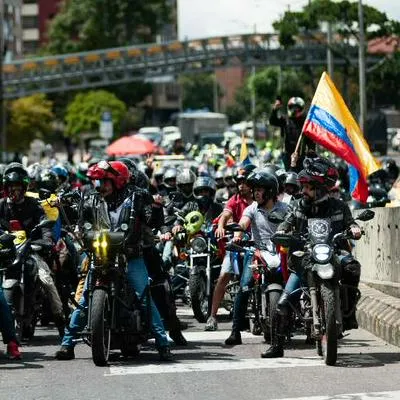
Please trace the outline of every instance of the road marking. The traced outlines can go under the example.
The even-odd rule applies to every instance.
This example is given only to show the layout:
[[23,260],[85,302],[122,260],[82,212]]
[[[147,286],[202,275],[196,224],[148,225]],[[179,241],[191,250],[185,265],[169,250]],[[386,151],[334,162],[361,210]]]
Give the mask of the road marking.
[[147,364],[124,366],[111,366],[109,370],[104,376],[141,375],[148,374],[179,373],[200,372],[223,371],[257,369],[270,369],[283,368],[306,367],[319,367],[324,365],[322,360],[318,357],[311,357],[309,358],[285,358],[264,360],[260,358],[252,359],[239,359],[201,362],[178,362],[173,363]]
[[[194,317],[194,315],[193,311],[190,307],[184,306],[186,307],[177,307],[176,314],[179,316],[185,316]],[[229,315],[230,313],[230,312],[223,308],[220,308],[218,311],[218,315],[220,316],[225,315]]]
[[390,392],[383,392],[361,393],[348,393],[335,395],[321,396],[316,396],[312,397],[308,396],[306,397],[302,397],[279,399],[280,400],[344,400],[348,399],[367,400],[388,400],[393,399],[398,400],[400,397],[400,391],[392,391]]
[[[228,338],[231,332],[230,330],[218,330],[216,331],[183,331],[184,336],[188,342],[203,342],[223,341]],[[248,332],[241,332],[241,336],[242,340],[245,339],[258,339],[259,343],[263,342],[263,336],[256,336]]]

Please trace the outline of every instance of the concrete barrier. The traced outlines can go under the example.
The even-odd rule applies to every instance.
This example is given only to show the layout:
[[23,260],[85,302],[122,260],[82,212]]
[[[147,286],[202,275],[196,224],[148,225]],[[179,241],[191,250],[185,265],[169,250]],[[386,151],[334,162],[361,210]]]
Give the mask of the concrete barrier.
[[378,208],[374,209],[376,214],[373,220],[366,222],[359,222],[365,231],[365,235],[356,244],[354,254],[362,266],[361,273],[361,281],[389,295],[400,298],[400,207],[396,208]]

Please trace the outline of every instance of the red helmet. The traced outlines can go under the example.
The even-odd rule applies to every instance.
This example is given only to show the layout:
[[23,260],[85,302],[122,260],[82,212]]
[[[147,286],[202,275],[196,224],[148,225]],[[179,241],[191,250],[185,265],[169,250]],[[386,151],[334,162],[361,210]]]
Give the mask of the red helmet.
[[113,161],[109,162],[104,160],[102,160],[89,168],[87,172],[87,177],[92,180],[98,180],[109,179],[113,182],[116,189],[121,189],[129,183],[130,177],[130,173],[128,168],[123,162],[119,161]]

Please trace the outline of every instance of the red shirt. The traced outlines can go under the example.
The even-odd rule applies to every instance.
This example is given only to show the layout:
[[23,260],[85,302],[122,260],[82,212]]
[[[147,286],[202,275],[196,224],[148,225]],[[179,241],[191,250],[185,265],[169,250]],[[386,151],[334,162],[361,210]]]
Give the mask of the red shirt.
[[242,197],[238,194],[235,194],[228,200],[223,210],[227,210],[232,213],[232,216],[233,222],[238,223],[240,220],[242,216],[244,209],[250,205],[246,200],[246,199]]

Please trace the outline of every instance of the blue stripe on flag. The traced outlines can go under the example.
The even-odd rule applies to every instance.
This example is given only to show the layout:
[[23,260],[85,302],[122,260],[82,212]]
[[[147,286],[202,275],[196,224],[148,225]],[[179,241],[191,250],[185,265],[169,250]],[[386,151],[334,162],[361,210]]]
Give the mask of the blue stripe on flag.
[[347,134],[345,127],[335,118],[328,112],[321,108],[316,105],[313,105],[310,110],[308,119],[315,123],[319,125],[328,131],[334,134],[347,144],[354,151],[354,147]]

